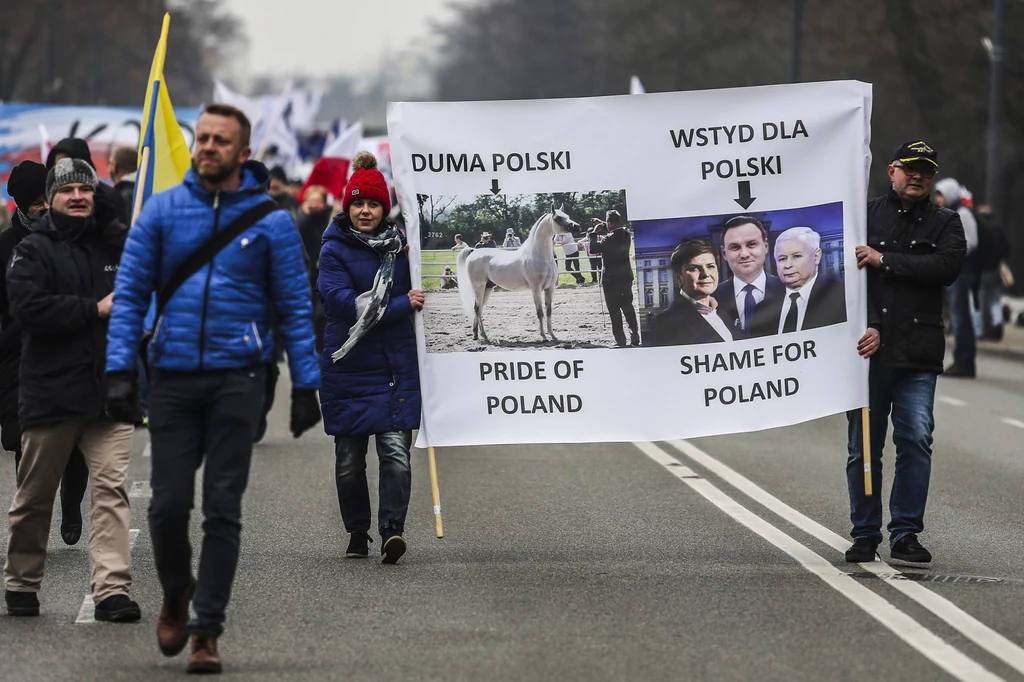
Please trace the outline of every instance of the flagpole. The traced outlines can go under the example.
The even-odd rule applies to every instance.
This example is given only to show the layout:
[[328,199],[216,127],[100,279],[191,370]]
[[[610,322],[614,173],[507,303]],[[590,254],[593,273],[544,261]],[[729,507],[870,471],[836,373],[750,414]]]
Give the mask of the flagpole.
[[146,145],[143,149],[141,162],[135,186],[134,203],[131,218],[131,225],[133,227],[141,211],[145,192],[144,189],[148,179],[149,163],[151,152],[150,146]]

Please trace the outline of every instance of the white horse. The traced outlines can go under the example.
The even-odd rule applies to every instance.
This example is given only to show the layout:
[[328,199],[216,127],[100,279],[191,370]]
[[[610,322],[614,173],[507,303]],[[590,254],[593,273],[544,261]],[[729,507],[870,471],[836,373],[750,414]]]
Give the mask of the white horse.
[[472,319],[474,340],[482,335],[485,342],[489,343],[482,320],[482,312],[493,288],[497,286],[510,291],[530,289],[533,295],[542,341],[548,341],[544,329],[545,310],[547,317],[547,331],[553,341],[557,341],[552,329],[552,301],[559,274],[554,252],[553,238],[555,234],[570,233],[580,226],[563,211],[564,206],[543,214],[535,223],[527,238],[516,251],[466,248],[462,250],[457,259],[457,272],[463,306]]

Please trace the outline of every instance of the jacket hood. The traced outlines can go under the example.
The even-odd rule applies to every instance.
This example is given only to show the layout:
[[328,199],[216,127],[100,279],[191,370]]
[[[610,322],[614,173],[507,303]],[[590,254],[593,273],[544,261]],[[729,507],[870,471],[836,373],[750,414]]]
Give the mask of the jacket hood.
[[[227,194],[266,194],[269,186],[269,173],[265,165],[257,161],[248,160],[241,167],[241,186]],[[198,196],[208,196],[213,195],[201,185],[200,181],[193,168],[189,168],[184,177],[183,183],[192,193]]]
[[961,184],[953,178],[943,178],[935,183],[935,192],[942,195],[945,199],[947,208],[955,209],[957,205],[961,202],[963,195],[963,190]]
[[87,141],[80,138],[66,138],[61,140],[52,147],[47,157],[45,166],[48,170],[53,168],[56,163],[56,155],[62,154],[74,159],[86,161],[95,171],[95,167]]

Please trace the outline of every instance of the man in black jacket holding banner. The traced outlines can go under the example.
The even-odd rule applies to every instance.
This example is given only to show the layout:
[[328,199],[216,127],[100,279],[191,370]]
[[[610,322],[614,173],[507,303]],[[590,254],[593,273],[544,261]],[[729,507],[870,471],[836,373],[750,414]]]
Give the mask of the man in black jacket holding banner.
[[882,539],[881,456],[891,411],[896,452],[896,471],[890,498],[891,520],[888,527],[892,559],[928,564],[932,555],[919,542],[930,479],[934,397],[937,375],[943,371],[945,344],[942,314],[943,289],[957,278],[967,250],[960,216],[931,202],[930,195],[938,167],[937,153],[921,140],[904,143],[894,155],[887,171],[893,185],[887,194],[869,202],[867,216],[867,244],[856,246],[858,268],[867,269],[868,299],[868,328],[857,346],[862,357],[870,357],[869,386],[872,498],[864,493],[861,409],[848,413],[849,429],[847,470],[854,543],[844,557],[851,563],[871,562]]

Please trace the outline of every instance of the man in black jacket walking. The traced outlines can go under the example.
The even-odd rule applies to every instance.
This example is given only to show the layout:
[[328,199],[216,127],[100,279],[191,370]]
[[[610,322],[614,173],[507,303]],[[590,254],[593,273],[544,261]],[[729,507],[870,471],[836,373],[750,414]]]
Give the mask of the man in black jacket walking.
[[86,458],[92,485],[90,544],[91,585],[97,621],[137,621],[142,617],[138,605],[128,597],[131,580],[129,537],[130,512],[125,480],[132,449],[133,424],[113,421],[104,414],[106,332],[113,299],[114,281],[128,229],[116,219],[113,207],[94,200],[98,180],[92,167],[80,160],[66,158],[54,164],[46,179],[46,198],[52,209],[31,224],[31,233],[17,245],[6,278],[11,317],[22,325],[22,354],[19,376],[19,416],[22,428],[22,460],[18,471],[17,490],[9,514],[10,529],[4,573],[8,614],[31,617],[40,613],[37,593],[42,583],[52,508],[60,476],[73,449],[78,446]]
[[861,409],[848,413],[849,431],[847,472],[854,543],[844,556],[849,563],[874,561],[875,552],[882,539],[881,458],[891,411],[896,455],[895,477],[890,498],[890,522],[888,527],[892,559],[927,564],[933,557],[919,542],[930,479],[934,397],[937,375],[943,371],[945,344],[942,314],[943,288],[956,280],[966,254],[966,242],[959,214],[932,203],[930,195],[938,167],[937,153],[923,141],[911,141],[898,148],[887,170],[893,185],[887,194],[868,203],[867,244],[856,247],[858,268],[868,269],[868,328],[857,345],[862,357],[870,357],[869,394],[873,497],[864,496]]
[[[8,191],[14,199],[18,208],[12,218],[12,227],[0,234],[0,442],[4,449],[14,453],[16,475],[21,458],[21,427],[18,418],[18,379],[21,354],[22,327],[10,314],[5,279],[16,245],[30,233],[30,222],[49,207],[44,196],[47,171],[43,165],[30,161],[25,161],[13,168],[8,181]],[[72,453],[61,481],[60,496],[62,510],[61,533],[64,542],[69,545],[78,544],[82,531],[81,504],[85,494],[88,480],[88,472],[82,453],[76,448]]]
[[603,290],[612,326],[613,335],[618,347],[626,347],[627,343],[623,327],[623,316],[630,329],[630,345],[635,347],[640,345],[637,317],[633,305],[632,291],[634,278],[630,255],[632,237],[629,231],[621,225],[621,216],[617,211],[611,210],[606,213],[607,236],[599,241],[597,234],[600,225],[589,232],[591,253],[602,255],[604,268]]

